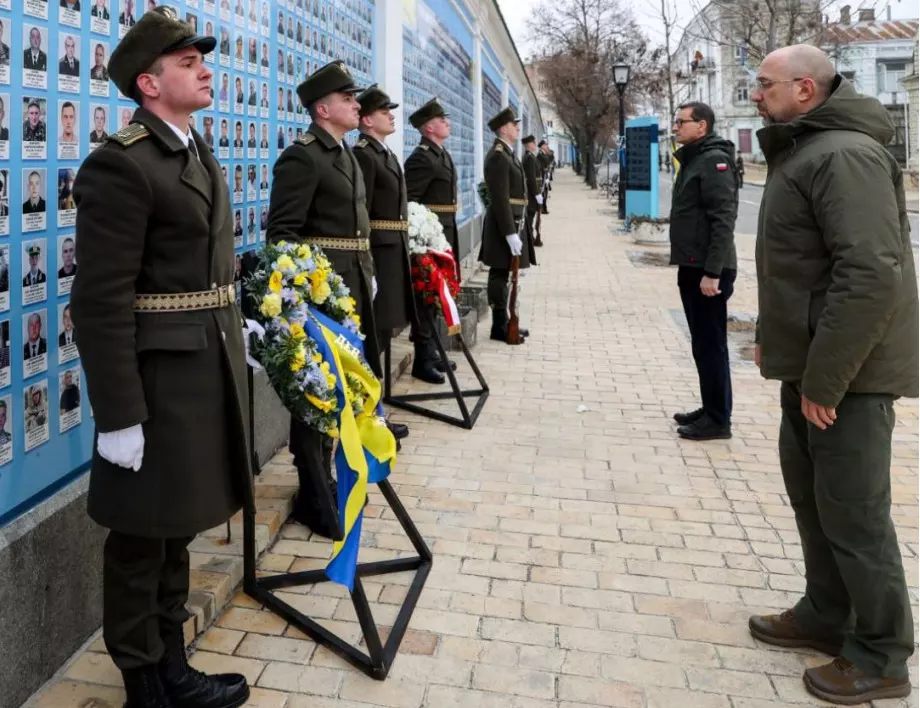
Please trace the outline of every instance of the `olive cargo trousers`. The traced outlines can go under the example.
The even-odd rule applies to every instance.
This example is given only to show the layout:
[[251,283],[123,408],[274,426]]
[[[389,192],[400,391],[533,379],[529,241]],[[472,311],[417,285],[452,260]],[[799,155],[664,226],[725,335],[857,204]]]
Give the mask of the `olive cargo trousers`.
[[841,655],[863,670],[878,676],[893,677],[906,675],[908,658],[914,651],[913,622],[899,546],[890,513],[891,501],[890,467],[892,434],[895,421],[892,395],[847,394],[836,410],[836,423],[823,431],[806,421],[801,411],[801,393],[797,384],[783,382],[781,392],[782,419],[779,437],[779,451],[783,476],[801,538],[806,571],[806,592],[794,609],[797,619],[806,627],[823,637],[845,639]]

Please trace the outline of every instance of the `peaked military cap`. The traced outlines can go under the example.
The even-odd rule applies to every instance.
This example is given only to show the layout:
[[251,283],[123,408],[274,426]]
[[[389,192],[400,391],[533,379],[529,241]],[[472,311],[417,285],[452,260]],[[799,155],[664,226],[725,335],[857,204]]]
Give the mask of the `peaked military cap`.
[[376,83],[363,90],[357,99],[361,105],[360,116],[366,116],[371,114],[378,110],[385,109],[391,110],[397,108],[400,104],[393,103],[390,98]]
[[516,117],[513,108],[509,106],[507,106],[488,121],[488,125],[491,131],[495,132],[502,126],[512,122],[519,123],[520,119]]
[[410,123],[414,128],[419,129],[431,119],[439,117],[448,117],[449,115],[444,109],[436,97],[430,100],[413,113],[409,118]]
[[28,248],[27,253],[29,257],[37,256],[41,256],[41,251],[40,247],[36,245],[33,245]]
[[339,92],[346,93],[357,93],[362,90],[355,85],[353,78],[344,62],[340,60],[336,60],[318,69],[297,87],[297,93],[303,105],[307,106],[330,94]]
[[108,69],[111,78],[123,95],[139,100],[136,94],[136,80],[138,76],[148,70],[159,57],[194,45],[202,54],[208,54],[215,48],[216,38],[197,35],[187,23],[179,19],[179,14],[174,8],[167,6],[159,6],[145,13],[127,33],[111,54]]
[[538,143],[538,147],[541,147],[547,144],[547,141],[544,139]]
[[532,135],[528,135],[522,139],[522,144],[527,144],[536,142],[536,138]]

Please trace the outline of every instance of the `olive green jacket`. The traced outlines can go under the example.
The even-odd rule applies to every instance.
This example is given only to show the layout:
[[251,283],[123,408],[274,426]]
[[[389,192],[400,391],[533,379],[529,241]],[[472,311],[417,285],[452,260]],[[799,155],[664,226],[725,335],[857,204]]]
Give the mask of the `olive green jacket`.
[[886,110],[875,98],[859,95],[850,83],[838,75],[830,98],[822,105],[788,123],[771,125],[757,132],[769,168],[760,211],[756,252],[759,293],[758,339],[762,347],[761,372],[765,378],[801,383],[803,395],[819,405],[836,407],[846,393],[880,393],[912,397],[918,396],[918,296],[901,169],[885,147],[894,132]]

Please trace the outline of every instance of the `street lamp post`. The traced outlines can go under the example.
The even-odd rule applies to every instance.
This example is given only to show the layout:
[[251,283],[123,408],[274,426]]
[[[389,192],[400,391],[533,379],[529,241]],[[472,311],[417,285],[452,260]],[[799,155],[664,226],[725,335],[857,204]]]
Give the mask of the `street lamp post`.
[[619,114],[619,148],[618,152],[619,166],[618,191],[618,216],[621,221],[626,219],[626,187],[625,162],[625,153],[619,152],[624,149],[625,135],[625,107],[623,97],[630,79],[630,65],[619,63],[613,66],[613,79],[618,92]]

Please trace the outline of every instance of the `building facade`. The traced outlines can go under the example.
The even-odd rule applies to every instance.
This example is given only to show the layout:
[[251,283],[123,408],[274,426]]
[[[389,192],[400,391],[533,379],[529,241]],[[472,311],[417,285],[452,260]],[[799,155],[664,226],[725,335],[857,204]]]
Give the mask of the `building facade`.
[[574,160],[575,146],[574,141],[568,132],[547,92],[545,83],[541,79],[539,62],[533,62],[526,65],[526,70],[537,97],[544,123],[544,132],[540,135],[535,134],[539,138],[541,137],[547,141],[554,153],[558,164],[571,164]]
[[[741,39],[733,43],[728,29],[729,23],[722,15],[719,5],[709,4],[689,24],[672,59],[677,104],[687,101],[702,101],[712,106],[716,116],[716,132],[734,142],[738,150],[747,160],[760,161],[763,157],[756,140],[756,132],[763,125],[751,100],[756,66],[747,59]],[[889,147],[893,155],[902,162],[906,159],[910,123],[916,131],[916,120],[909,120],[908,89],[900,83],[914,71],[914,53],[918,28],[918,20],[878,20],[871,9],[859,10],[854,18],[848,6],[844,6],[837,22],[825,21],[819,34],[821,47],[830,55],[840,73],[852,81],[861,93],[877,97],[888,110],[896,129],[896,135]]]

